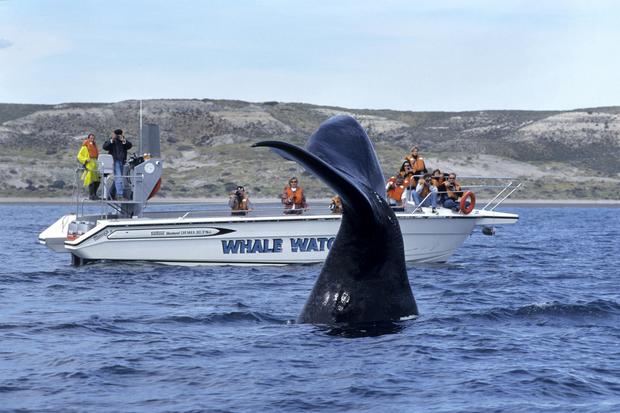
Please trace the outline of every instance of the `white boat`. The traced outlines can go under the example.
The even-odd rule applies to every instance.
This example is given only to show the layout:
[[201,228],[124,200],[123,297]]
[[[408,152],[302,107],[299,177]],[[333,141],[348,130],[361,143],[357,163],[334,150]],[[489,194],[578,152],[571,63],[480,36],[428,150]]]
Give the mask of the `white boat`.
[[[157,139],[156,144],[147,144],[149,132],[143,135],[142,147],[148,147],[154,156],[149,159],[143,159],[126,169],[126,187],[132,188],[130,201],[107,200],[107,188],[104,184],[100,201],[87,201],[77,194],[77,213],[63,216],[39,235],[39,242],[58,252],[70,253],[75,266],[93,260],[146,261],[170,264],[190,265],[275,265],[317,263],[324,261],[339,229],[341,216],[337,214],[321,214],[283,215],[282,210],[261,212],[258,208],[244,216],[236,216],[191,210],[152,212],[144,211],[161,175],[163,163],[159,158],[159,132],[155,125],[151,125],[151,140]],[[476,226],[483,227],[489,235],[495,226],[515,223],[519,219],[517,214],[496,212],[495,208],[519,187],[508,180],[494,198],[483,207],[467,214],[440,207],[434,214],[430,208],[417,207],[409,200],[404,211],[396,213],[402,232],[406,260],[416,262],[446,262],[463,243]],[[80,212],[88,203],[108,208],[98,214],[85,214]],[[106,172],[106,157],[101,155],[101,170]]]
[[[340,215],[295,215],[243,217],[223,216],[170,216],[169,212],[159,216],[146,214],[139,218],[123,218],[103,216],[87,216],[77,219],[75,215],[64,216],[39,235],[39,241],[57,252],[67,252],[82,260],[153,261],[163,263],[192,265],[196,264],[269,265],[322,262],[326,257],[340,225]],[[444,262],[462,245],[475,226],[491,227],[515,223],[518,219],[518,215],[478,209],[467,215],[440,208],[436,214],[431,213],[430,208],[423,208],[421,213],[397,213],[403,237],[406,260],[418,262]],[[89,229],[82,234],[74,235],[68,233],[70,224],[75,222]],[[88,223],[95,220],[94,225]]]

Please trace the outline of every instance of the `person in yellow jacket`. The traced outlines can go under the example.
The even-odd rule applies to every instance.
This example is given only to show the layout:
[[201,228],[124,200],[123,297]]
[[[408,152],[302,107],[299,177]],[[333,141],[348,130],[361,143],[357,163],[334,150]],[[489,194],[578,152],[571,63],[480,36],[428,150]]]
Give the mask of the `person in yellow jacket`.
[[84,171],[81,176],[84,186],[89,188],[89,198],[93,200],[97,199],[96,193],[100,183],[100,175],[98,171],[98,149],[95,140],[95,135],[91,133],[83,143],[77,155],[77,159],[80,164],[84,165]]

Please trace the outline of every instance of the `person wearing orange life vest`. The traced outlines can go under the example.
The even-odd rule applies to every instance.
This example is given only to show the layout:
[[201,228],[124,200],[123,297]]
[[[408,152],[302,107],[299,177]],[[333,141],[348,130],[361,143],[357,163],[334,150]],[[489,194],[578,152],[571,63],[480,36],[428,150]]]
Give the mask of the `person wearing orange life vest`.
[[329,206],[329,208],[333,214],[341,214],[342,212],[342,203],[341,198],[337,195],[335,195],[335,196],[331,198],[331,202]]
[[419,180],[415,190],[412,194],[415,202],[416,206],[432,206],[432,212],[435,213],[437,205],[437,189],[432,183],[431,174],[425,173],[423,178]]
[[423,174],[428,172],[425,163],[424,158],[421,157],[418,152],[419,151],[417,146],[413,146],[411,149],[409,154],[405,156],[405,160],[409,162],[412,168],[414,176],[414,180],[413,184],[417,186],[418,178]]
[[410,181],[412,181],[413,175],[414,177],[414,172],[409,161],[405,160],[402,164],[400,170],[400,171],[404,172],[404,177]]
[[444,175],[439,169],[435,169],[432,173],[431,180],[431,184],[437,189],[438,197],[438,204],[442,206],[445,199],[446,195],[445,182],[446,180]]
[[78,162],[84,166],[84,171],[81,176],[84,186],[89,188],[89,199],[93,200],[97,199],[96,193],[100,183],[100,175],[98,171],[98,149],[95,140],[95,134],[90,133],[82,145],[77,155]]
[[[447,181],[445,185],[446,191],[446,198],[443,203],[443,207],[452,209],[454,212],[458,212],[460,207],[459,199],[463,194],[460,184],[456,180],[456,173],[449,173]],[[466,202],[466,207],[469,207],[470,202]]]
[[289,179],[289,185],[285,186],[285,187],[281,196],[281,200],[284,205],[284,214],[302,214],[308,207],[303,190],[302,188],[298,186],[298,180],[295,176]]
[[229,206],[231,209],[231,215],[246,215],[251,209],[249,198],[243,186],[239,185],[234,192],[229,195]]
[[410,166],[408,161],[404,161],[398,174],[389,178],[386,184],[386,190],[388,201],[391,206],[399,207],[399,208],[403,206],[403,201],[406,196],[406,190],[409,186],[411,182],[406,171]]

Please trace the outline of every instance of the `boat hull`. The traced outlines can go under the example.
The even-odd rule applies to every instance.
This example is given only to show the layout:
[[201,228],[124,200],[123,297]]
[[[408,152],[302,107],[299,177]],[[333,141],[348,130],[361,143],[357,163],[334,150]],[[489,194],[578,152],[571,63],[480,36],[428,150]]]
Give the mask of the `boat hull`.
[[[232,217],[178,218],[99,219],[94,227],[74,240],[67,240],[67,225],[76,218],[67,214],[39,235],[39,242],[58,252],[68,252],[84,260],[147,261],[181,265],[273,265],[321,263],[325,260],[340,226],[340,216],[332,215],[261,217]],[[418,214],[403,213],[397,214],[402,233],[406,260],[412,262],[446,262],[464,242],[476,225],[492,225],[511,224],[517,221],[518,215],[477,210],[468,215],[455,214],[445,209],[437,215],[425,210]]]

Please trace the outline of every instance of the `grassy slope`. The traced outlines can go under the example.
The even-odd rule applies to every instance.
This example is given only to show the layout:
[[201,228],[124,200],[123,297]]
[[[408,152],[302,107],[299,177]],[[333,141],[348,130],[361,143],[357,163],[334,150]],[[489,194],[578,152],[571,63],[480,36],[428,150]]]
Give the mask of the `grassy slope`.
[[[162,148],[166,165],[162,195],[186,197],[223,196],[237,184],[244,184],[255,197],[277,197],[289,176],[297,174],[310,197],[330,197],[331,191],[292,162],[286,162],[266,149],[249,149],[251,143],[265,138],[264,134],[252,135],[252,131],[234,131],[244,137],[239,142],[214,146],[200,144],[200,134],[217,134],[217,128],[209,132],[197,126],[195,114],[180,112],[162,124]],[[376,148],[386,176],[393,175],[411,143],[422,142],[426,155],[441,158],[446,149],[469,143],[461,138],[458,132],[469,128],[468,122],[483,112],[401,112],[390,110],[358,110],[339,108],[321,107],[360,115],[379,116],[404,123],[412,127],[406,135],[394,138],[389,135],[374,137]],[[4,148],[0,161],[14,164],[12,169],[3,172],[11,177],[19,172],[27,177],[28,185],[21,188],[0,188],[0,196],[66,196],[71,194],[75,152],[62,150],[42,154],[39,149],[22,141],[24,145]],[[604,181],[602,171],[594,171],[591,179],[586,182],[566,182],[552,179],[536,180],[525,180],[525,187],[514,196],[522,198],[564,199],[569,198],[602,199],[617,199],[620,192],[618,181]],[[316,110],[317,106],[299,103],[278,104],[274,101],[257,105],[274,118],[292,128],[291,132],[281,135],[268,137],[303,145],[306,139],[327,116]],[[110,105],[94,103],[92,104],[30,105],[0,104],[0,122],[17,119],[40,110],[47,110],[59,107],[78,107],[89,108]],[[532,122],[561,112],[489,111],[483,114],[484,121],[492,124]],[[477,136],[475,144],[491,153],[503,155],[503,144],[495,134]],[[108,123],[134,125],[133,110],[125,109],[114,114],[114,118],[101,121],[99,136],[105,135],[105,127]],[[242,110],[251,105],[247,102],[223,100],[203,100],[228,110]],[[455,126],[439,141],[435,142],[433,126],[451,125]],[[535,165],[570,170],[571,166],[563,162],[539,160]],[[53,174],[52,180],[35,167],[41,165]],[[618,113],[619,108],[596,108],[600,112]],[[463,124],[454,125],[453,118],[463,118]],[[65,132],[70,129],[71,122],[58,129]],[[63,189],[55,181],[62,180],[65,184]],[[457,162],[467,162],[467,155],[462,154],[462,160]],[[129,128],[130,135],[137,133]],[[159,121],[155,118],[148,121]]]

